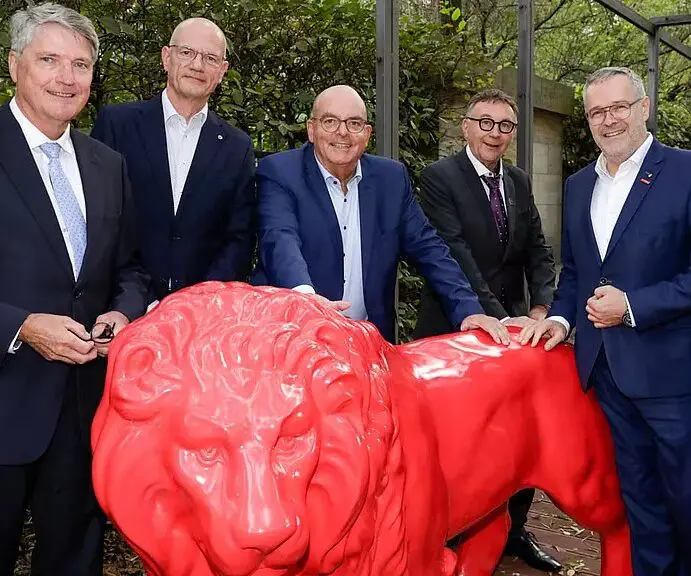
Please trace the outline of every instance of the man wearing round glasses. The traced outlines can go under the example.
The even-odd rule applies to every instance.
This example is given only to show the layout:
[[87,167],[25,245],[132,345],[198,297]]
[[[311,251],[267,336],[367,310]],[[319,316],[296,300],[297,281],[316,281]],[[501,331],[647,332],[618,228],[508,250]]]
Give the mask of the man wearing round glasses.
[[247,280],[256,233],[252,225],[254,208],[254,156],[250,138],[209,110],[208,99],[222,81],[229,64],[225,58],[227,49],[225,36],[217,25],[205,18],[191,18],[180,23],[173,32],[168,45],[162,48],[162,62],[168,78],[166,88],[150,100],[105,107],[98,116],[91,134],[126,156],[139,222],[138,231],[144,262],[152,277],[152,300],[161,298],[181,288],[206,280]]
[[691,250],[691,152],[662,146],[645,128],[650,106],[641,77],[627,68],[604,68],[591,75],[584,88],[584,107],[593,138],[602,152],[597,161],[566,180],[562,250],[563,267],[550,317],[524,330],[520,341],[536,346],[541,337],[547,337],[546,350],[565,339],[572,326],[576,328],[576,361],[584,389],[593,388],[611,427],[623,498],[631,531],[634,576],[688,576],[691,572]]
[[[452,255],[466,274],[486,313],[509,324],[520,325],[544,318],[553,299],[555,280],[555,266],[551,249],[546,243],[539,214],[532,195],[530,179],[526,173],[502,160],[514,137],[517,124],[517,106],[509,95],[497,89],[488,89],[477,94],[469,101],[462,128],[467,145],[462,151],[432,164],[424,170],[422,180],[422,206],[431,223],[448,245]],[[506,549],[507,554],[518,556],[534,568],[546,571],[557,571],[562,567],[541,549],[533,536],[524,529],[535,490],[529,489],[520,492],[510,499],[511,529]],[[451,332],[452,328],[432,287],[426,284],[414,336],[420,338]],[[526,283],[528,287],[528,299],[525,290]]]
[[427,221],[414,198],[406,169],[400,162],[365,154],[372,128],[368,123],[365,104],[353,88],[341,85],[329,88],[316,97],[307,126],[309,142],[299,149],[275,154],[261,160],[257,172],[260,263],[252,282],[299,290],[341,310],[350,318],[371,321],[389,342],[395,338],[395,286],[399,258],[408,258],[437,290],[454,327],[463,329],[478,328],[485,330],[499,343],[508,344],[508,331],[499,321],[484,314],[462,271],[450,256],[448,249]]

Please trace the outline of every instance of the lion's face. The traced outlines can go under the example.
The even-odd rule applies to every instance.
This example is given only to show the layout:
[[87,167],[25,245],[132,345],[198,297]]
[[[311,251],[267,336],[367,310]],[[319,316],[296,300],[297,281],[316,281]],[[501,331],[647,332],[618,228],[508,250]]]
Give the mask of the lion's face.
[[347,551],[344,537],[350,534],[378,479],[370,467],[373,457],[381,460],[390,426],[389,407],[372,397],[366,367],[348,362],[349,354],[335,359],[335,347],[343,351],[343,331],[331,330],[320,313],[311,332],[305,329],[314,319],[302,318],[299,327],[295,323],[228,320],[229,305],[237,303],[228,295],[228,302],[205,298],[170,298],[155,312],[131,327],[118,341],[109,371],[107,394],[94,426],[94,478],[98,495],[108,514],[154,572],[174,576],[207,565],[217,575],[281,574],[297,565],[306,570],[326,570],[340,563]]

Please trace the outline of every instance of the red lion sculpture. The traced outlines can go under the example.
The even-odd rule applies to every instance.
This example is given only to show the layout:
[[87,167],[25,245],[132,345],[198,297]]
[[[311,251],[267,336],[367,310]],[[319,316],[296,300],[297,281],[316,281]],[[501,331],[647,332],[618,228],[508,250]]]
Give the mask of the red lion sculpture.
[[[550,352],[517,345],[497,346],[484,333],[468,332],[392,347],[368,322],[355,322],[294,291],[209,282],[176,293],[120,334],[112,345],[105,393],[92,427],[93,471],[96,494],[105,511],[143,561],[150,576],[302,576],[328,574],[339,576],[490,576],[497,564],[510,526],[505,503],[519,488],[542,487],[571,518],[602,535],[602,576],[631,576],[630,544],[607,425],[592,395],[582,393],[569,346]],[[467,535],[456,555],[444,546],[447,539],[463,530]]]

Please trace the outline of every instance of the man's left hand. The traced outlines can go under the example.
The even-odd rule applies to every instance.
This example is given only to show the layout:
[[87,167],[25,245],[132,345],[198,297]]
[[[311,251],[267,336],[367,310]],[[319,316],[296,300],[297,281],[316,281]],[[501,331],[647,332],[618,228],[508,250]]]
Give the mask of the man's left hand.
[[549,311],[548,307],[544,305],[535,305],[529,310],[528,316],[532,319],[538,322],[545,319]]
[[613,286],[604,286],[596,288],[592,297],[588,299],[586,306],[586,311],[588,315],[588,320],[592,322],[595,328],[607,328],[622,325],[623,317],[627,309],[626,300],[624,292]]
[[482,314],[475,314],[466,317],[461,324],[460,331],[467,331],[473,329],[479,329],[483,330],[489,334],[497,344],[509,345],[510,341],[508,330],[498,319]]
[[[116,336],[129,322],[128,318],[125,315],[118,311],[112,311],[99,315],[95,322],[95,323],[104,323],[113,325],[113,336]],[[110,342],[106,343],[97,343],[96,347],[98,355],[106,358],[109,350]]]

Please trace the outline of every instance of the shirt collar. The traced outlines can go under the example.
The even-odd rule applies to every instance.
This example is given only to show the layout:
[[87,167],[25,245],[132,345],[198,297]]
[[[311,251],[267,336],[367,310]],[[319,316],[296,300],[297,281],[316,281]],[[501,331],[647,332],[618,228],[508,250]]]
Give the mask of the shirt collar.
[[[632,165],[639,169],[643,162],[653,142],[653,136],[649,132],[647,137],[643,143],[620,167]],[[601,153],[598,158],[595,167],[596,172],[599,176],[613,178],[608,172],[604,155]]]
[[[488,175],[493,176],[497,176],[477,159],[473,153],[468,145],[466,145],[465,150],[467,155],[479,177]],[[498,175],[503,177],[503,161],[501,158],[499,161],[499,171]]]
[[[167,88],[162,91],[162,103],[164,118],[164,122],[166,123],[173,117],[178,117],[185,121],[184,117],[179,114],[168,97]],[[200,119],[201,123],[204,123],[208,114],[208,101],[201,110],[190,118],[189,123],[194,122],[196,118]]]
[[[315,154],[315,159],[323,178],[328,185],[330,179],[334,179],[337,183],[340,180],[333,175],[324,167]],[[359,159],[356,166],[356,171],[354,175],[349,182],[355,180],[358,185],[362,177],[361,163]]]
[[30,149],[33,150],[48,142],[57,142],[64,151],[74,155],[74,147],[70,137],[70,126],[69,124],[62,135],[56,140],[52,140],[38,129],[23,113],[16,102],[14,96],[10,102],[10,110],[19,124]]

